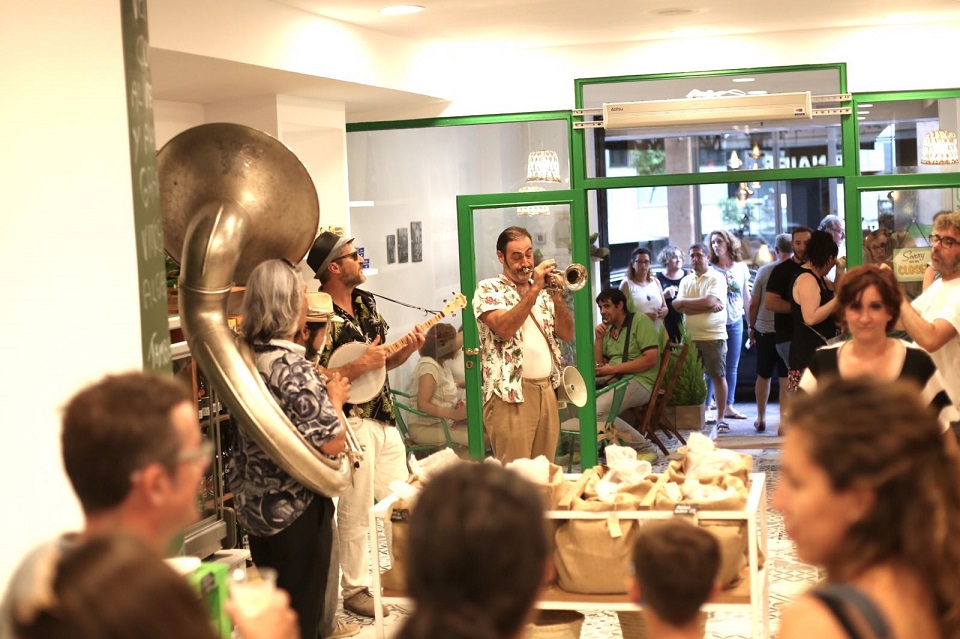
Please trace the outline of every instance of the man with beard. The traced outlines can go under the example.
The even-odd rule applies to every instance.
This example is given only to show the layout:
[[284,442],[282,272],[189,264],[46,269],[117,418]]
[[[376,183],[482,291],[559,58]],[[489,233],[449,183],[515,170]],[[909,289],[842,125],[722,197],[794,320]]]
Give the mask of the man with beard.
[[792,231],[792,257],[777,264],[770,274],[763,300],[765,308],[774,313],[774,327],[776,350],[783,362],[789,362],[790,343],[793,337],[793,323],[791,306],[792,290],[795,279],[803,271],[802,266],[806,260],[806,248],[812,234],[811,228],[800,226]]
[[483,422],[495,456],[504,463],[520,458],[534,458],[542,454],[553,461],[559,437],[559,419],[555,389],[559,385],[561,360],[558,340],[571,341],[574,331],[573,318],[562,298],[562,291],[548,290],[546,277],[555,269],[555,260],[548,259],[535,266],[531,236],[526,229],[514,226],[504,230],[497,239],[497,257],[503,267],[503,274],[479,282],[473,301],[480,336],[483,383]]
[[938,216],[934,224],[934,233],[928,238],[932,249],[931,266],[939,272],[940,278],[911,303],[906,299],[902,302],[900,323],[914,341],[930,354],[941,374],[948,393],[955,404],[960,400],[960,210]]
[[[393,481],[404,481],[408,478],[404,443],[397,429],[389,384],[386,380],[374,398],[361,404],[344,404],[346,414],[364,418],[354,426],[355,434],[365,452],[363,461],[355,473],[353,484],[338,498],[337,515],[342,576],[341,583],[345,609],[361,616],[374,617],[374,599],[366,585],[368,573],[367,556],[368,511],[374,504],[374,499],[382,500],[392,493],[388,485]],[[390,348],[384,344],[389,326],[379,312],[373,294],[357,288],[367,280],[362,270],[363,259],[352,245],[353,240],[328,231],[317,237],[306,259],[321,284],[321,291],[331,296],[337,320],[329,324],[333,348],[323,351],[320,361],[330,375],[337,373],[353,382],[362,374],[382,368],[389,370],[402,364],[424,344],[424,333],[419,327],[402,339],[407,341],[397,352],[388,355]],[[338,347],[353,342],[367,343],[369,346],[361,357],[336,369],[329,369],[330,356]],[[385,617],[390,612],[383,607]]]

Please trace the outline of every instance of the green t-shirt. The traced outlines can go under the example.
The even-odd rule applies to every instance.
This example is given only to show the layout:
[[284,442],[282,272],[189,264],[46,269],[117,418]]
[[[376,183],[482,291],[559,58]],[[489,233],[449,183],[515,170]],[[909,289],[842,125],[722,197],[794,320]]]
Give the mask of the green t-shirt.
[[[660,360],[659,347],[659,337],[656,329],[651,319],[642,313],[634,313],[629,337],[628,362],[640,358],[643,352],[650,348],[656,348],[658,352],[657,360],[651,367],[644,371],[634,374],[634,378],[648,391],[652,391],[659,369]],[[609,332],[603,338],[602,349],[604,357],[608,359],[609,363],[615,365],[623,362],[624,342],[626,335],[626,326],[619,331],[616,339],[612,338]]]

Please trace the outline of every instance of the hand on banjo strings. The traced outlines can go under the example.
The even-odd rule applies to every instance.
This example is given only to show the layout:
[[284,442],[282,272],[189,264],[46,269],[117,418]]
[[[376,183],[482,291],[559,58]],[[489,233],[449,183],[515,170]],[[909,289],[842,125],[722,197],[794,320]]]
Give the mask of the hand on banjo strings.
[[388,347],[380,344],[380,337],[378,334],[361,357],[356,361],[362,366],[364,371],[380,369],[386,365],[387,349]]

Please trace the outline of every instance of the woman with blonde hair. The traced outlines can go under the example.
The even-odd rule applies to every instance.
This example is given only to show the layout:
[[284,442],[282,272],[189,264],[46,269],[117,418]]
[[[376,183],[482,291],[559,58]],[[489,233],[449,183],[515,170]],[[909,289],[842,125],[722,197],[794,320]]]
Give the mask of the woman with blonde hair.
[[[802,561],[826,568],[826,579],[784,611],[779,639],[868,637],[960,639],[960,599],[957,595],[960,573],[960,468],[955,452],[944,445],[936,415],[919,397],[916,385],[905,382],[885,382],[863,377],[853,379],[836,379],[809,395],[800,393],[792,401],[784,419],[789,425],[782,453],[782,473],[774,497],[774,506],[783,513],[784,525]],[[873,635],[854,632],[866,624],[872,627]]]
[[652,253],[647,247],[637,247],[632,252],[626,275],[620,285],[620,289],[628,300],[628,310],[646,314],[654,323],[655,328],[659,331],[663,324],[663,319],[667,314],[668,308],[659,280],[653,276],[652,267]]
[[724,415],[717,415],[718,423],[726,419],[746,419],[745,415],[736,410],[734,404],[741,348],[744,343],[744,315],[750,304],[750,272],[743,259],[741,243],[733,234],[724,229],[711,231],[709,238],[709,261],[716,270],[723,274],[727,282],[726,319],[727,346],[725,366],[725,376],[727,383],[727,399]]

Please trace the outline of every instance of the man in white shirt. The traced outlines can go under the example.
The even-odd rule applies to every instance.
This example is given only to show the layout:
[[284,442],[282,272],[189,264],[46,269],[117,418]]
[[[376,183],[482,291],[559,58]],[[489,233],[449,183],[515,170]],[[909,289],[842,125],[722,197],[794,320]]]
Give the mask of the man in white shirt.
[[940,273],[940,278],[911,303],[904,299],[901,309],[901,324],[915,342],[930,354],[938,368],[951,399],[956,404],[960,399],[960,210],[938,216],[934,224],[934,232],[929,238],[932,249],[931,266]]
[[725,379],[726,337],[726,315],[724,303],[727,297],[725,275],[710,267],[707,258],[707,250],[703,244],[697,243],[690,247],[689,256],[693,271],[681,280],[677,296],[673,304],[674,308],[685,315],[686,326],[703,362],[705,371],[714,384],[718,416],[717,433],[729,432],[729,426],[723,419],[726,407],[727,387]]

